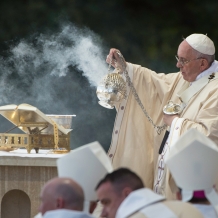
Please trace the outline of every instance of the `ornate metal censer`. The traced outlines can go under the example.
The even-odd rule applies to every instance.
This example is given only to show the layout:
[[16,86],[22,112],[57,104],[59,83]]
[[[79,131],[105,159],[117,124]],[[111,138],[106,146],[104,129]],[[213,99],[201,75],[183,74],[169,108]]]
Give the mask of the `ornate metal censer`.
[[125,81],[119,73],[121,72],[117,69],[116,68],[113,72],[106,75],[103,80],[97,88],[96,94],[100,101],[98,103],[102,106],[111,109],[113,109],[115,104],[120,102],[127,97],[127,92],[126,83]]
[[[110,74],[110,69],[112,61],[111,59],[108,70],[109,73],[104,77],[102,81],[97,88],[96,94],[100,101],[98,103],[102,106],[108,108],[113,109],[115,104],[120,102],[127,97],[127,85],[129,86],[135,99],[141,108],[148,120],[156,130],[158,134],[162,134],[160,133],[167,128],[167,125],[165,124],[161,126],[156,125],[148,114],[138,95],[130,78],[127,71],[125,70],[122,72],[121,70],[115,69],[115,71],[111,73]],[[169,101],[167,105],[164,107],[163,112],[170,115],[177,114],[181,113],[182,109],[181,105],[175,104],[171,101]],[[121,61],[122,65],[122,69],[125,69],[125,61],[121,53],[117,52]],[[121,74],[125,74],[126,82],[121,75]]]
[[[67,129],[64,125],[60,125],[55,122],[55,118],[59,118],[59,115],[49,115],[47,116],[35,107],[27,104],[21,104],[19,105],[8,105],[0,107],[0,114],[3,116],[16,126],[4,133],[0,133],[0,150],[9,151],[18,148],[26,148],[28,153],[34,148],[37,154],[40,148],[45,149],[53,149],[50,153],[65,153],[70,151],[70,133],[71,120],[73,115],[64,115],[70,122]],[[26,134],[8,133],[17,127]]]

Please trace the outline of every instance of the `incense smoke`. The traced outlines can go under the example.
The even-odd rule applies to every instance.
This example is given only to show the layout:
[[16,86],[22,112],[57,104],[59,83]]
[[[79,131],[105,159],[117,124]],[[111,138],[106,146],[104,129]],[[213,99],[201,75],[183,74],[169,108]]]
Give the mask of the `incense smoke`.
[[34,43],[30,44],[24,40],[20,42],[17,46],[11,49],[12,55],[10,58],[12,61],[17,62],[16,68],[21,75],[23,70],[23,65],[31,64],[30,63],[32,60],[32,69],[36,74],[40,67],[40,66],[46,64],[47,70],[50,70],[50,75],[62,76],[66,76],[67,73],[69,73],[69,66],[75,66],[78,70],[82,71],[84,75],[88,78],[91,85],[96,86],[107,70],[105,60],[105,56],[99,44],[100,38],[88,29],[82,30],[75,27],[76,26],[68,25],[64,26],[60,32],[50,36],[41,34],[38,38],[36,38]]
[[[0,57],[0,90],[1,96],[0,101],[0,105],[28,103],[35,106],[45,114],[76,114],[77,116],[73,121],[73,142],[78,146],[96,140],[102,141],[98,137],[102,138],[106,131],[110,139],[111,130],[108,132],[108,126],[103,125],[106,121],[111,126],[114,118],[108,122],[109,110],[105,109],[98,105],[98,100],[95,93],[97,85],[107,73],[107,65],[105,61],[108,50],[104,49],[103,43],[99,36],[86,28],[82,29],[78,28],[71,24],[66,24],[58,32],[51,34],[43,34],[36,36],[32,36],[27,39],[23,39],[18,43],[10,48],[7,57]],[[6,131],[5,126],[1,125],[0,128],[1,132]],[[96,133],[99,129],[104,132],[100,132]]]
[[[54,91],[51,87],[53,81],[55,77],[62,77],[80,71],[88,80],[91,86],[97,87],[96,86],[107,72],[107,67],[105,61],[106,53],[103,52],[100,38],[88,29],[80,29],[68,24],[63,27],[60,32],[51,35],[41,34],[40,36],[26,40],[22,40],[15,46],[10,49],[10,54],[8,58],[0,60],[0,73],[1,77],[0,88],[0,92],[4,94],[0,100],[1,105],[9,101],[18,102],[19,97],[23,100],[29,100],[28,96],[39,100],[46,99],[48,102],[52,97]],[[55,85],[56,90],[60,85],[61,79]],[[13,92],[16,93],[16,98],[13,100]],[[21,93],[25,90],[26,93]],[[42,88],[46,86],[46,89]]]

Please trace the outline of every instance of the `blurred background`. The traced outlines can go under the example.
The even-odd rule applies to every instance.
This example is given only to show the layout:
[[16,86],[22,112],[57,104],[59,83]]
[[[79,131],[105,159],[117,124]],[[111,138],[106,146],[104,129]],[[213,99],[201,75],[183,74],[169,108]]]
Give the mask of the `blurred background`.
[[[178,2],[174,0],[112,0],[108,1],[96,0],[15,0],[1,0],[0,6],[0,105],[28,103],[35,106],[45,114],[77,114],[72,123],[71,149],[93,141],[99,141],[107,151],[110,143],[116,111],[103,108],[99,105],[96,95],[96,85],[107,72],[106,56],[111,47],[118,48],[122,53],[127,61],[147,67],[159,72],[177,72],[175,56],[179,44],[183,38],[193,33],[205,33],[214,41],[216,47],[218,40],[218,21],[217,17],[218,1],[214,0],[201,1],[197,0],[184,0]],[[0,117],[0,132],[4,132],[11,127],[11,123],[6,123],[4,118]]]

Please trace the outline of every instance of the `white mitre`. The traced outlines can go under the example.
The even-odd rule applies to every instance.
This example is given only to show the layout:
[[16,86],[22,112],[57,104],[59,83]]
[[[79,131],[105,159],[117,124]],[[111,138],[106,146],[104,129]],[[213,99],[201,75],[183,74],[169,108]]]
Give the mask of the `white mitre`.
[[203,54],[210,55],[214,55],[215,53],[215,47],[213,42],[207,35],[201,34],[192,34],[185,39],[192,48],[198,51]]
[[41,213],[38,213],[38,214],[33,217],[35,218],[42,218],[42,217]]
[[95,142],[85,145],[73,150],[68,154],[58,159],[57,161],[58,177],[66,177],[71,178],[81,185],[83,189],[85,196],[85,211],[87,211],[89,205],[89,201],[96,201],[97,197],[95,189],[99,181],[108,173],[112,172],[113,168],[110,160],[104,150],[98,142]]
[[218,180],[218,148],[216,144],[204,135],[198,131],[194,129],[190,129],[175,142],[170,149],[170,152],[165,162],[167,166],[171,172],[174,179],[178,187],[182,188],[182,201],[189,201],[193,196],[193,191],[199,191],[204,190],[206,197],[215,208],[218,212],[218,195],[213,187]]

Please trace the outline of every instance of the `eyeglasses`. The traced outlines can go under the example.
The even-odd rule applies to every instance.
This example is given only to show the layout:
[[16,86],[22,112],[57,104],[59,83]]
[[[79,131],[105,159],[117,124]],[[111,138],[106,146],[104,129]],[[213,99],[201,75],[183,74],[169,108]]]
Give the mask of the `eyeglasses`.
[[195,59],[189,60],[180,60],[178,56],[176,54],[175,57],[177,61],[178,62],[183,66],[187,64],[192,61],[199,59],[203,59],[200,57]]

